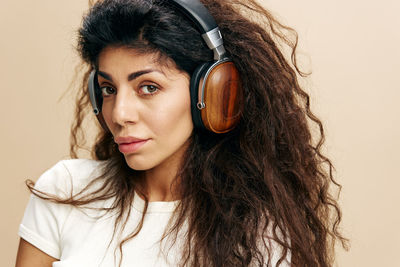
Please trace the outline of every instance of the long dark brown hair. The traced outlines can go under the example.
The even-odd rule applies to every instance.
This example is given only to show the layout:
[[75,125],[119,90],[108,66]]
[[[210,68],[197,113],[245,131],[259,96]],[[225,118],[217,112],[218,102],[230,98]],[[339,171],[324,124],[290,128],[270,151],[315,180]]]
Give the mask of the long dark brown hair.
[[[240,123],[232,132],[220,135],[194,130],[174,183],[179,184],[179,204],[164,236],[175,236],[186,222],[188,226],[181,266],[258,266],[271,265],[272,249],[269,245],[259,247],[260,240],[273,240],[281,247],[279,265],[289,256],[292,266],[332,266],[334,258],[334,246],[337,241],[347,248],[347,242],[338,229],[341,218],[341,212],[336,200],[329,192],[333,184],[340,193],[340,185],[334,180],[332,162],[320,152],[325,138],[321,121],[311,112],[309,95],[298,84],[298,75],[305,75],[300,70],[296,61],[297,34],[294,30],[278,22],[270,13],[254,0],[202,0],[217,22],[224,38],[225,47],[240,72],[244,90],[244,108]],[[191,74],[199,64],[212,60],[213,54],[206,46],[195,26],[164,0],[105,0],[96,2],[85,16],[79,32],[77,49],[84,62],[85,73],[77,96],[76,117],[72,127],[71,144],[71,156],[76,159],[80,148],[85,147],[85,119],[92,116],[87,90],[87,77],[92,68],[96,67],[99,54],[104,48],[111,46],[122,46],[138,50],[144,53],[159,53],[161,63],[172,59],[178,69]],[[34,193],[57,202],[80,206],[102,199],[115,199],[111,209],[119,213],[114,226],[124,226],[129,215],[134,195],[143,176],[141,172],[133,170],[127,165],[122,154],[116,148],[110,133],[98,128],[98,137],[93,148],[93,159],[106,161],[103,174],[92,181],[102,180],[103,186],[94,192],[89,190],[91,183],[79,194],[67,199],[47,197],[37,191],[29,184]],[[120,251],[125,241],[135,237],[140,230],[140,226],[120,242]],[[291,49],[291,55],[286,58],[282,52],[285,46]],[[311,135],[311,130],[315,125],[319,131],[316,137]]]

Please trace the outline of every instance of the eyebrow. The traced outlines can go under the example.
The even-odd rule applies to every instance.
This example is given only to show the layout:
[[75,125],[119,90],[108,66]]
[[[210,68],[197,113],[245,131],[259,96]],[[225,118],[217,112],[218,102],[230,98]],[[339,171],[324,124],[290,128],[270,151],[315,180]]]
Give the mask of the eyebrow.
[[[146,70],[142,70],[131,73],[128,76],[128,81],[131,81],[137,78],[142,75],[153,72],[164,73],[160,71],[155,69],[148,69]],[[112,82],[113,82],[112,75],[109,74],[105,72],[101,71],[97,71],[98,75]]]

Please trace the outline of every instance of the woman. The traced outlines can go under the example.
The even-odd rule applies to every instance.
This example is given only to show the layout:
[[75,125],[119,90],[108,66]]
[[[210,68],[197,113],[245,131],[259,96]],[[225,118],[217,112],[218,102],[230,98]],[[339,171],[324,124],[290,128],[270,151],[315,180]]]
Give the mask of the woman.
[[[82,122],[90,107],[94,110],[101,126],[93,151],[94,160],[74,159],[60,162],[41,176],[36,184],[27,183],[33,193],[19,231],[21,239],[16,266],[303,266],[331,266],[333,259],[332,245],[337,239],[344,245],[346,241],[337,230],[341,215],[337,202],[327,193],[330,183],[337,184],[332,177],[332,163],[319,152],[324,139],[322,124],[310,111],[309,98],[297,83],[295,53],[296,43],[282,33],[294,34],[293,30],[280,24],[264,9],[253,0],[203,0],[206,10],[198,1],[128,0],[103,0],[96,3],[85,17],[79,33],[78,50],[88,69],[78,96],[76,118],[72,131],[71,155],[75,159],[82,140]],[[284,57],[279,47],[281,40],[292,48],[292,66]],[[321,138],[313,145],[308,121],[319,125]],[[224,39],[214,27],[214,18]]]

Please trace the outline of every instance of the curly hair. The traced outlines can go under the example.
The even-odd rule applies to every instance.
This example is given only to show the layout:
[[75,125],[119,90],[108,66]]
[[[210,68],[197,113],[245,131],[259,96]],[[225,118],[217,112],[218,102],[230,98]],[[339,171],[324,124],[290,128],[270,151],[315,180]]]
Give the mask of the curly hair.
[[[348,240],[339,232],[341,213],[337,200],[330,194],[330,186],[335,185],[340,193],[341,186],[334,179],[332,162],[320,152],[325,138],[322,123],[310,110],[310,97],[298,84],[298,75],[303,76],[296,61],[297,34],[294,30],[281,24],[264,8],[254,0],[201,0],[215,19],[223,35],[225,48],[238,69],[243,83],[244,105],[241,121],[233,131],[219,135],[194,130],[174,182],[179,184],[180,202],[163,237],[176,234],[187,223],[187,232],[181,266],[271,266],[272,247],[259,245],[259,236],[276,241],[281,248],[278,266],[290,255],[292,266],[332,266],[334,259],[334,248],[337,241],[345,248]],[[90,116],[90,104],[87,92],[87,82],[89,73],[97,64],[99,53],[105,48],[111,46],[129,47],[144,53],[159,53],[161,63],[171,58],[178,69],[191,75],[199,64],[213,59],[212,51],[207,48],[194,24],[163,0],[101,0],[96,2],[85,16],[80,30],[77,48],[86,68],[77,97],[76,117],[71,130],[71,157],[76,158],[80,149],[85,145],[84,120]],[[112,209],[119,212],[114,226],[125,225],[138,184],[143,177],[142,172],[133,170],[126,163],[123,156],[116,148],[110,133],[98,128],[98,137],[93,148],[93,158],[107,162],[102,175],[93,181],[103,180],[103,186],[94,192],[84,194],[90,188],[91,183],[80,193],[68,199],[46,198],[57,202],[80,206],[101,199],[114,198]],[[120,242],[119,249],[139,232],[145,216],[144,212],[140,226]],[[285,57],[282,51],[282,45],[291,49],[291,58]],[[319,136],[312,136],[311,128],[314,124],[319,128]],[[33,193],[39,194],[30,184]]]

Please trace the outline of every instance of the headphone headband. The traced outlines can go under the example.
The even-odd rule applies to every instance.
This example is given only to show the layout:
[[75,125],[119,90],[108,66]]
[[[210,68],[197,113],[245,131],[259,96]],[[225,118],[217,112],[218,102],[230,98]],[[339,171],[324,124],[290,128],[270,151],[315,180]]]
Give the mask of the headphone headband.
[[209,12],[202,3],[197,0],[171,0],[170,2],[176,6],[182,14],[184,14],[196,24],[198,28],[202,33],[202,34],[210,31],[218,27],[214,19]]
[[178,10],[193,22],[194,22],[198,29],[202,33],[202,37],[206,43],[209,49],[213,50],[214,54],[214,60],[220,60],[226,57],[226,51],[223,44],[222,36],[216,22],[213,17],[202,3],[198,0],[173,0],[168,1],[175,6]]

